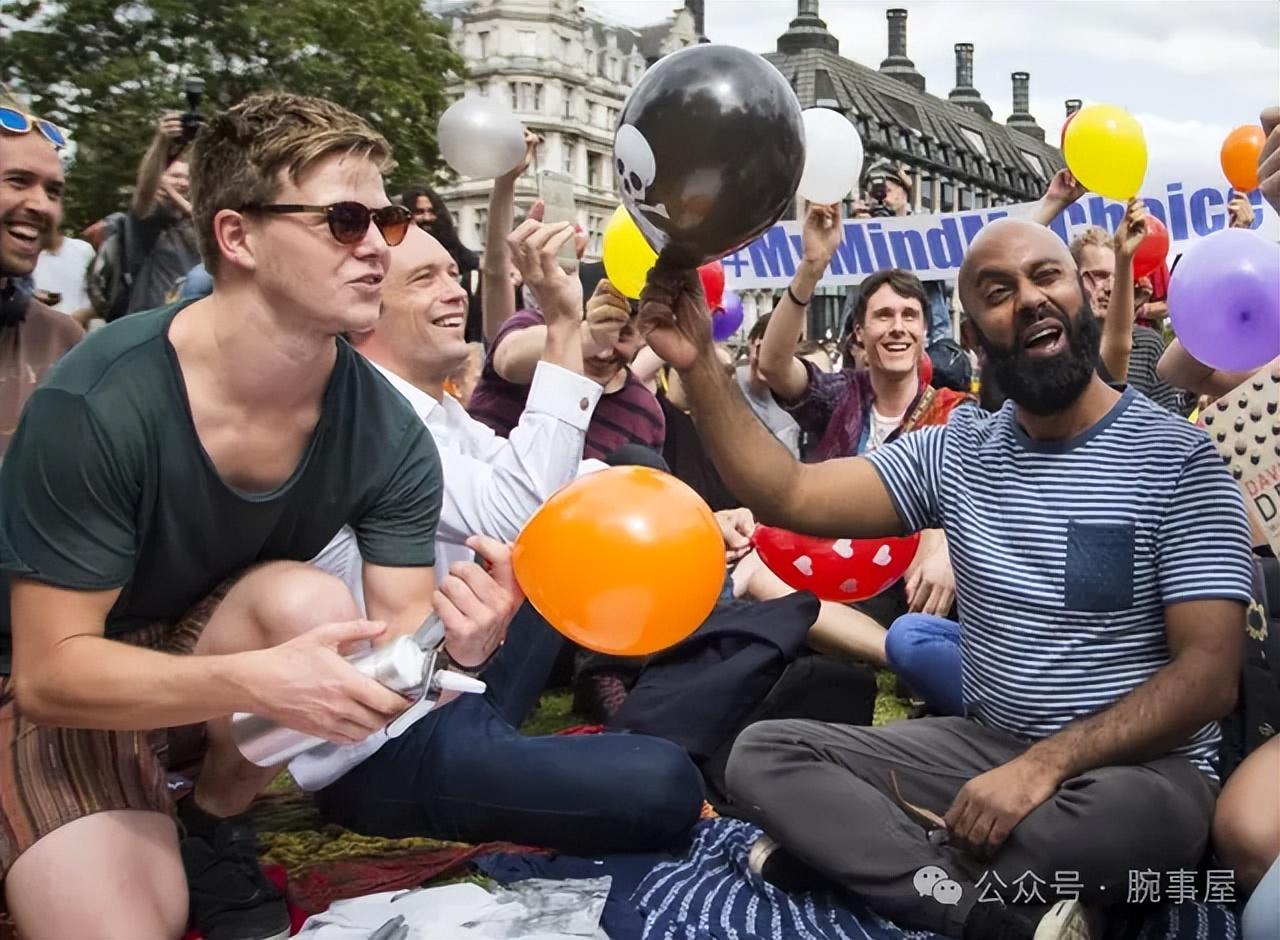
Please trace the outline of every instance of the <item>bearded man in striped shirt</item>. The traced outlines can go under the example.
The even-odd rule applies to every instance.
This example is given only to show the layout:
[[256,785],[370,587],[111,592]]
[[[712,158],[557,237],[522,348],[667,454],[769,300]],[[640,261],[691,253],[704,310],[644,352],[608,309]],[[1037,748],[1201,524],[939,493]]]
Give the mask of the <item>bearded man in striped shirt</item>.
[[1088,940],[1101,937],[1101,907],[1127,898],[1134,872],[1196,869],[1205,848],[1219,783],[1214,768],[1221,718],[1234,706],[1251,580],[1250,543],[1242,496],[1204,433],[1131,390],[1118,391],[1097,376],[1100,330],[1072,257],[1052,231],[1026,221],[1003,220],[985,228],[966,256],[958,281],[962,301],[1008,402],[994,415],[961,408],[947,425],[909,434],[868,456],[801,465],[763,430],[713,357],[708,317],[694,275],[656,268],[642,302],[641,327],[656,352],[680,371],[705,444],[725,482],[762,521],[819,536],[871,538],[941,527],[951,547],[960,615],[964,716],[905,721],[876,729],[803,721],[760,722],[740,735],[728,767],[728,790],[743,813],[767,832],[753,854],[764,877],[778,882],[810,869],[903,926],[970,940]]

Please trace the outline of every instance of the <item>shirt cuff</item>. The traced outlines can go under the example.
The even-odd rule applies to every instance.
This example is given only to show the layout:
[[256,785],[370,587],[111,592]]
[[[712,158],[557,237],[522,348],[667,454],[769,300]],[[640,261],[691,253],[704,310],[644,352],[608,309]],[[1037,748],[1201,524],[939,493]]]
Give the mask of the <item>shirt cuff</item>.
[[586,433],[596,406],[603,392],[603,388],[599,383],[551,363],[540,361],[536,367],[525,409],[548,415]]

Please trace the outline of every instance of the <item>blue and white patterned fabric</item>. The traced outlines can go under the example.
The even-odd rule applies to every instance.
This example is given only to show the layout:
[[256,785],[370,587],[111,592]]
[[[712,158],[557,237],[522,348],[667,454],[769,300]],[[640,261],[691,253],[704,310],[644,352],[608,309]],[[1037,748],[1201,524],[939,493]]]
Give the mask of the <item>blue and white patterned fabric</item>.
[[[749,849],[761,832],[754,825],[738,820],[720,819],[699,823],[687,858],[657,866],[644,878],[632,899],[645,917],[644,940],[946,940],[942,935],[900,929],[856,902],[848,903],[826,892],[789,896],[749,873],[747,863]],[[1192,903],[1152,908],[1135,940],[1238,940],[1240,933],[1235,914],[1227,907]]]

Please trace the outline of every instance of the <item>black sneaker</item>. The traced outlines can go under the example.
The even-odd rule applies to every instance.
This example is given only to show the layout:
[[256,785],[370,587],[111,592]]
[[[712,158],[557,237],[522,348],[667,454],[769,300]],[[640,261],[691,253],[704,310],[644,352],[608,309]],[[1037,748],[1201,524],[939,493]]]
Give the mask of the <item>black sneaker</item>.
[[220,820],[207,832],[198,833],[188,830],[182,838],[180,848],[189,887],[191,923],[208,940],[282,940],[288,937],[291,923],[283,895],[262,871],[257,858],[255,831],[246,816]]

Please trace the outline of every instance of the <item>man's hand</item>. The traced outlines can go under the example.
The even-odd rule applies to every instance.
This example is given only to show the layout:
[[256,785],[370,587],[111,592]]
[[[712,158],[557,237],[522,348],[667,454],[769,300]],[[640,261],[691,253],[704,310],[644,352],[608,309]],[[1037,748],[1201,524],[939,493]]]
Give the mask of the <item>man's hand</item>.
[[339,744],[355,744],[377,731],[408,706],[407,700],[356,669],[342,657],[385,631],[385,624],[362,620],[321,625],[279,646],[242,655],[250,670],[244,680],[248,692],[255,697],[254,711],[287,727]]
[[841,224],[839,204],[827,206],[810,204],[807,209],[802,233],[803,255],[802,264],[810,269],[819,278],[824,274],[841,241],[843,230]]
[[1247,229],[1252,227],[1255,216],[1253,208],[1245,194],[1236,192],[1228,204],[1229,227]]
[[1262,194],[1274,211],[1280,214],[1280,107],[1271,107],[1261,113],[1260,120],[1266,139],[1259,158],[1258,173]]
[[1055,215],[1081,198],[1088,191],[1075,178],[1069,169],[1064,168],[1056,173],[1051,180],[1043,198],[1046,203],[1057,208]]
[[906,589],[906,595],[910,611],[944,617],[949,613],[955,598],[955,579],[945,540],[941,540],[935,549],[916,560],[908,571]]
[[971,779],[960,791],[945,817],[950,843],[980,858],[990,858],[999,850],[1015,827],[1035,809],[1051,798],[1057,791],[1060,781],[1044,765],[1024,755]]
[[601,278],[586,305],[585,324],[589,341],[596,353],[612,348],[619,340],[621,332],[631,321],[631,302],[606,279]]
[[526,286],[537,300],[549,326],[558,323],[578,324],[582,315],[582,286],[578,275],[566,273],[558,260],[558,253],[563,245],[574,237],[575,231],[571,223],[546,224],[541,221],[541,203],[536,203],[528,218],[517,227],[506,240],[510,255]]
[[433,605],[445,629],[444,649],[459,666],[472,667],[484,663],[504,642],[508,625],[525,598],[513,571],[509,546],[486,536],[473,536],[465,542],[489,568],[475,562],[456,562],[434,593]]
[[716,511],[715,518],[720,528],[726,549],[726,562],[731,564],[741,559],[752,550],[751,537],[757,526],[754,517],[749,509],[743,508]]
[[1144,202],[1135,198],[1128,201],[1125,215],[1117,229],[1113,243],[1117,260],[1128,262],[1132,260],[1142,242],[1148,234],[1147,213]]
[[691,369],[701,356],[715,356],[710,316],[697,272],[674,270],[663,265],[660,260],[651,270],[640,301],[639,329],[659,357],[679,370]]

